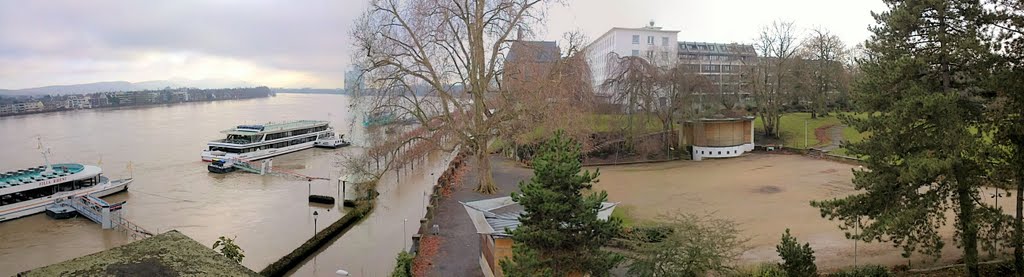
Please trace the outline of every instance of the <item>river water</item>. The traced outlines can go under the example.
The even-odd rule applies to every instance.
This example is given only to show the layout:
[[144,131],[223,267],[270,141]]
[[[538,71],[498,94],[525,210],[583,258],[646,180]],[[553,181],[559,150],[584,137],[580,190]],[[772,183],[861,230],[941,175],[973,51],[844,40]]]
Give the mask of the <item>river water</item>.
[[[83,110],[0,118],[0,171],[41,165],[43,160],[37,147],[36,137],[41,137],[45,146],[51,149],[51,162],[75,162],[100,165],[109,178],[135,177],[128,192],[104,198],[109,202],[128,201],[122,215],[150,232],[159,233],[174,229],[206,245],[211,245],[220,236],[234,237],[246,256],[242,264],[257,271],[294,249],[314,233],[314,210],[318,213],[315,229],[321,229],[341,217],[345,212],[337,206],[308,204],[306,193],[338,195],[337,181],[307,180],[236,172],[224,175],[208,173],[199,155],[208,140],[221,138],[219,131],[236,125],[299,119],[329,120],[338,132],[345,134],[357,146],[340,149],[311,149],[274,158],[274,166],[305,175],[335,179],[344,174],[341,161],[360,149],[363,126],[354,123],[347,95],[280,94],[269,98],[116,109]],[[435,155],[419,167],[401,175],[387,174],[381,184],[383,197],[373,214],[296,272],[296,276],[323,275],[344,267],[356,276],[385,276],[394,264],[394,257],[415,230],[423,213],[422,194],[437,178],[430,173],[441,172],[443,155]],[[0,223],[0,277],[112,248],[132,240],[118,231],[104,230],[87,219],[52,220],[42,213],[32,216]],[[404,218],[410,218],[405,230],[401,229]]]

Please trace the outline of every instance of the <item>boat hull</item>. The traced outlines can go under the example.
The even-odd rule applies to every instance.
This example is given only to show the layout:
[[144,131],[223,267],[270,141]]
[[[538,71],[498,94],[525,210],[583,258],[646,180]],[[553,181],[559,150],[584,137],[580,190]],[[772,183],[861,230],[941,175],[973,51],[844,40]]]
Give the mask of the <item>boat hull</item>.
[[315,145],[313,146],[320,148],[325,148],[334,149],[339,148],[346,147],[351,145],[352,144],[346,141],[317,141]]
[[70,196],[80,196],[91,195],[97,197],[103,197],[123,191],[127,190],[129,185],[134,181],[130,179],[112,180],[104,184],[99,184],[92,187],[68,192],[61,192],[44,198],[36,199],[8,205],[0,207],[0,222],[6,221],[46,211],[47,207],[53,204],[59,199],[66,198]]
[[210,162],[216,159],[236,159],[246,161],[251,161],[263,159],[290,153],[311,148],[314,146],[315,141],[311,141],[303,143],[279,148],[260,150],[242,154],[228,153],[222,156],[215,155],[209,151],[202,151],[201,158],[203,161]]
[[212,164],[211,164],[207,166],[209,172],[214,173],[222,174],[232,172],[236,169],[233,167],[224,167],[216,166]]

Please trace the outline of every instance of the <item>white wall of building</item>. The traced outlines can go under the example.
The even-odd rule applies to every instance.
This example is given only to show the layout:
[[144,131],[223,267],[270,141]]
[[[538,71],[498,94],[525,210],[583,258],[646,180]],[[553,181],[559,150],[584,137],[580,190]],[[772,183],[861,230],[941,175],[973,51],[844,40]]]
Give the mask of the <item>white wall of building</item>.
[[[612,52],[620,56],[630,56],[634,55],[642,57],[656,64],[669,64],[678,61],[678,31],[670,30],[662,30],[658,27],[628,28],[615,27],[608,31],[589,45],[588,60],[592,73],[594,87],[598,88],[608,76],[610,70],[608,57]],[[599,94],[602,90],[595,89]]]

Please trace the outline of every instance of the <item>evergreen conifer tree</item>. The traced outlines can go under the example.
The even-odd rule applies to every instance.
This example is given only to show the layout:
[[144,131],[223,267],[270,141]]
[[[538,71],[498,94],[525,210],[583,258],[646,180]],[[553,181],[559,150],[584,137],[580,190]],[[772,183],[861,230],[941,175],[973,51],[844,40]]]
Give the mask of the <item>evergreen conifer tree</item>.
[[591,276],[608,276],[610,270],[623,260],[623,256],[601,249],[621,230],[621,220],[614,218],[607,220],[598,219],[597,214],[601,207],[601,203],[608,198],[605,191],[584,193],[590,190],[599,175],[598,171],[581,173],[581,146],[558,130],[551,139],[543,143],[533,161],[534,176],[527,182],[520,182],[521,193],[513,193],[512,198],[526,210],[520,217],[521,224],[511,232],[514,243],[512,260],[501,260],[501,266],[506,276],[566,276],[570,274],[585,274]]
[[985,74],[985,63],[989,52],[983,44],[983,8],[979,0],[933,0],[919,1],[885,0],[889,11],[873,15],[878,25],[870,28],[874,35],[866,42],[867,58],[859,61],[864,75],[855,86],[854,102],[867,117],[845,117],[843,122],[871,135],[864,140],[848,146],[852,153],[865,157],[865,169],[854,171],[854,185],[861,192],[844,198],[811,203],[821,209],[822,216],[844,221],[842,228],[850,228],[861,222],[863,229],[854,239],[888,241],[904,249],[905,257],[915,251],[935,256],[939,255],[944,243],[938,229],[946,223],[945,211],[955,210],[958,243],[963,249],[969,276],[978,276],[978,239],[982,208],[978,205],[979,190],[985,174],[984,161],[985,141],[978,127],[982,119],[983,107],[977,97]]

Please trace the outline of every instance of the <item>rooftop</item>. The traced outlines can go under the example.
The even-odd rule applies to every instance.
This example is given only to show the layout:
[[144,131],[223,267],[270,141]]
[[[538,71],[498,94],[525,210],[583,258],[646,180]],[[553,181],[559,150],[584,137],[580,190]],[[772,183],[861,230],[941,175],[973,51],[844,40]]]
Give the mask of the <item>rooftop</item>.
[[18,276],[182,276],[258,276],[255,272],[231,260],[209,248],[176,231],[172,230],[165,233],[100,252],[24,272]]
[[[526,211],[521,205],[513,201],[511,197],[502,197],[463,203],[466,210],[474,224],[478,233],[499,236],[509,236],[506,230],[510,231],[516,229],[520,223],[519,216]],[[608,220],[617,203],[603,202],[597,215],[598,219]]]
[[559,58],[560,50],[555,41],[527,41],[517,40],[512,43],[506,61],[513,61],[544,62],[554,62]]

